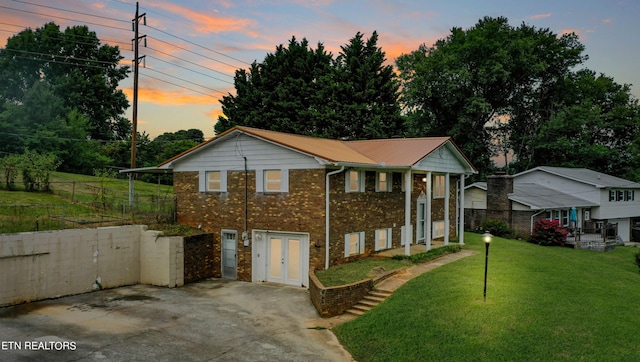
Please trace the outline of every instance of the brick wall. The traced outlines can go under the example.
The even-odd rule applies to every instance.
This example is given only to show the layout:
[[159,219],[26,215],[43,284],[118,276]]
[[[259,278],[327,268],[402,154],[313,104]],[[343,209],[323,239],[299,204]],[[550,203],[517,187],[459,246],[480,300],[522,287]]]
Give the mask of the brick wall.
[[[365,176],[365,192],[345,193],[345,171],[330,177],[330,210],[331,214],[330,243],[330,266],[337,265],[367,256],[375,251],[375,229],[391,228],[393,248],[401,247],[401,228],[404,224],[405,195],[402,189],[402,173],[392,173],[392,192],[375,192],[376,171],[366,171]],[[310,233],[309,268],[324,269],[325,261],[325,181],[326,170],[289,170],[289,193],[255,193],[255,171],[247,172],[248,189],[247,218],[249,236],[253,229]],[[200,226],[205,231],[213,233],[213,260],[215,267],[214,276],[220,276],[220,237],[221,229],[237,230],[240,237],[245,228],[245,170],[228,171],[227,193],[200,193],[198,189],[198,172],[175,172],[174,177],[174,191],[177,201],[176,211],[178,222],[195,227]],[[365,253],[344,259],[344,234],[365,231]],[[245,247],[239,236],[238,245],[238,279],[251,281],[251,246]],[[416,174],[413,178],[414,187],[411,204],[411,224],[415,224],[417,198],[424,189],[423,175]],[[455,187],[456,177],[452,177],[450,201],[450,237],[456,237],[456,196]],[[433,220],[441,220],[444,215],[444,199],[435,199],[432,203]]]
[[312,303],[322,317],[330,317],[342,314],[356,304],[374,288],[374,279],[369,279],[357,282],[352,284],[334,287],[324,287],[312,271],[310,274],[310,280],[309,284],[310,296]]
[[[212,277],[219,277],[219,273],[216,276],[216,265],[219,272],[220,265],[215,263],[214,256],[214,235],[210,233],[206,234],[195,235],[184,237],[184,284]],[[219,261],[220,256],[217,257]]]
[[[249,232],[254,229],[303,232],[310,233],[310,245],[319,244],[320,248],[310,247],[310,266],[323,267],[324,261],[325,213],[324,185],[325,169],[316,170],[289,170],[289,193],[256,193],[255,171],[248,171],[247,176],[248,194],[247,211],[247,224]],[[245,171],[228,171],[227,193],[199,193],[198,188],[198,172],[178,172],[174,174],[174,190],[177,200],[177,218],[180,223],[196,227],[200,225],[203,230],[214,234],[213,247],[213,261],[215,265],[215,276],[221,276],[220,265],[221,248],[220,237],[221,229],[238,230],[238,279],[251,282],[251,246],[245,247],[240,236],[245,229]]]
[[513,192],[513,176],[502,173],[490,176],[487,177],[487,208],[486,215],[487,219],[503,221],[504,222],[511,227],[511,203],[508,197],[508,194]]

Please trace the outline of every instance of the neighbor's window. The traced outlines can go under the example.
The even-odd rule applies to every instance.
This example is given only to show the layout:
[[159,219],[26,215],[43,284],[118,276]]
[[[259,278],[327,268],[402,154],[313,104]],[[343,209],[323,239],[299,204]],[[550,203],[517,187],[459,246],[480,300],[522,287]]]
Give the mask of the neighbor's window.
[[357,232],[353,233],[345,234],[345,257],[364,253],[364,242],[365,244],[364,236],[364,232]]
[[264,170],[264,192],[280,192],[282,189],[282,170]]
[[376,191],[381,192],[386,192],[391,191],[391,175],[393,174],[386,172],[377,172],[376,177]]
[[346,192],[360,192],[364,191],[363,173],[362,171],[353,170],[349,170],[346,174]]
[[221,172],[219,171],[208,171],[206,174],[207,183],[207,187],[206,191],[221,191]]
[[441,221],[434,221],[432,224],[432,232],[433,238],[437,238],[444,237],[445,235],[445,224],[444,220],[439,220]]
[[609,193],[609,201],[615,202],[628,201],[634,201],[634,190],[610,190]]
[[433,198],[444,198],[445,196],[445,176],[443,175],[436,175],[434,176],[433,177]]
[[391,248],[392,243],[391,242],[391,228],[387,228],[385,229],[377,229],[375,233],[376,237],[376,246],[375,250],[381,250]]

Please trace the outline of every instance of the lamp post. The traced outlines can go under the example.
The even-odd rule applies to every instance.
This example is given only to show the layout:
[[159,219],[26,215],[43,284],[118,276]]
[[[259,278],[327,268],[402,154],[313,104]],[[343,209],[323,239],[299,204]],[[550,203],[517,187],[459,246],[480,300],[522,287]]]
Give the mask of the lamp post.
[[485,263],[484,284],[484,300],[486,303],[487,276],[488,266],[488,259],[490,242],[491,242],[493,235],[487,231],[486,230],[484,234],[482,234],[482,238],[485,244],[486,248]]

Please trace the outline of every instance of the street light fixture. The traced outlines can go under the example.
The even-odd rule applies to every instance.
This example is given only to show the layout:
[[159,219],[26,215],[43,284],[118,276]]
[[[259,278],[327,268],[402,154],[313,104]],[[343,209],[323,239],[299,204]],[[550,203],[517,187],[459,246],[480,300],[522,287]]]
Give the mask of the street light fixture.
[[493,235],[488,231],[484,231],[486,232],[482,235],[482,240],[484,241],[486,248],[485,263],[484,284],[484,300],[486,303],[487,275],[488,267],[488,263],[489,247],[492,240]]

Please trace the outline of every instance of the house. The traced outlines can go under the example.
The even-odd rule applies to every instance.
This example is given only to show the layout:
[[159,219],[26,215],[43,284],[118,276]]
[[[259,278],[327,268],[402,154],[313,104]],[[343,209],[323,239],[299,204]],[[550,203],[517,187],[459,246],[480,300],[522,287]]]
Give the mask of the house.
[[434,238],[448,244],[452,237],[464,244],[462,202],[465,177],[477,171],[450,138],[399,138],[357,141],[345,141],[311,137],[245,127],[235,127],[155,167],[128,171],[173,172],[178,222],[200,228],[215,235],[216,247],[215,255],[221,277],[255,282],[264,281],[307,287],[310,270],[326,268],[359,259],[383,250],[404,246],[407,254],[411,243],[423,243],[428,250]]
[[640,184],[631,181],[583,168],[570,168],[541,166],[513,175],[498,174],[488,177],[486,183],[480,182],[465,186],[465,217],[467,229],[477,228],[484,219],[504,220],[520,235],[529,235],[535,222],[539,219],[557,220],[562,226],[572,229],[577,229],[583,233],[600,234],[608,228],[613,232],[619,241],[627,242],[632,240],[631,230],[634,224],[640,222]]

